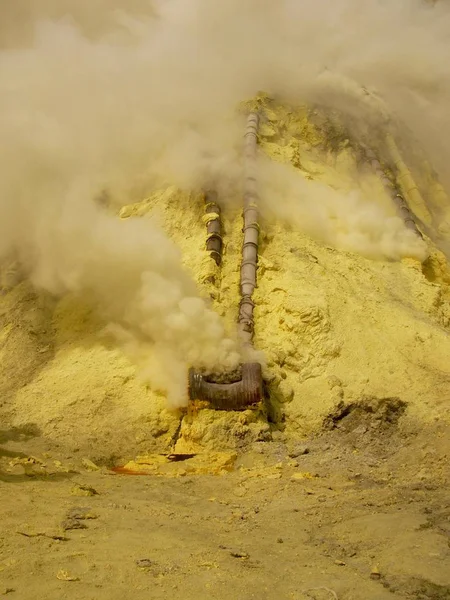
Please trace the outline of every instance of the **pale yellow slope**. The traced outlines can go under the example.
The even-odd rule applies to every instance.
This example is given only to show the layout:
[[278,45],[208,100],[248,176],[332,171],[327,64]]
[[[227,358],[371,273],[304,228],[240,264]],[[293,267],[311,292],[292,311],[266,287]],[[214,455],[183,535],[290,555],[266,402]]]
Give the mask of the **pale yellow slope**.
[[[273,405],[270,417],[280,423],[288,435],[303,435],[320,428],[323,419],[341,402],[358,402],[366,396],[397,397],[408,403],[410,421],[418,423],[441,419],[449,420],[450,397],[449,274],[444,258],[431,244],[431,257],[423,266],[416,260],[391,261],[367,259],[353,252],[336,249],[268,216],[262,220],[260,269],[257,276],[255,346],[264,352]],[[169,449],[181,417],[166,411],[164,397],[137,379],[136,368],[120,349],[101,337],[102,326],[78,300],[68,298],[42,307],[23,283],[0,300],[3,310],[1,343],[9,358],[2,365],[3,380],[11,370],[11,361],[30,366],[19,369],[20,378],[4,385],[4,416],[11,425],[35,424],[46,437],[97,456]],[[206,254],[202,196],[171,188],[154,192],[147,200],[122,208],[121,218],[156,218],[182,250],[184,263],[219,313],[232,325],[237,315],[241,227],[240,211],[225,207],[224,220],[226,239],[223,268],[220,275]],[[357,172],[352,153],[345,144],[335,152],[322,153],[317,132],[307,121],[305,110],[295,114],[281,110],[268,114],[261,141],[262,150],[274,159],[301,169],[304,175],[345,191]],[[254,439],[267,439],[268,429],[261,414],[227,415],[206,411],[184,418],[179,448],[238,446]],[[395,213],[377,180],[370,175],[356,185],[369,187],[388,212]],[[40,329],[31,334],[26,323],[30,311],[39,311]],[[284,139],[275,134],[283,120]],[[39,338],[48,349],[41,352]]]

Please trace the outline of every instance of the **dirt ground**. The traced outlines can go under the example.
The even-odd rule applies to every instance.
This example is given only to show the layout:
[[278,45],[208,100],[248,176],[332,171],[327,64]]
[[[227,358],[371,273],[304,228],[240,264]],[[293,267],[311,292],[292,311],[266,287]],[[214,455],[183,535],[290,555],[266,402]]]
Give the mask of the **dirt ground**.
[[[0,129],[5,149],[1,181],[0,348],[0,600],[445,600],[450,600],[450,269],[450,217],[447,187],[449,73],[440,57],[449,53],[444,13],[408,6],[406,11],[347,2],[347,10],[310,12],[291,29],[287,10],[254,11],[257,2],[199,3],[192,16],[182,0],[160,11],[147,0],[17,0],[0,3]],[[207,366],[225,338],[209,307],[233,333],[239,308],[242,255],[242,169],[257,179],[258,193],[249,185],[260,209],[254,344],[264,363],[265,405],[245,412],[218,414],[188,404],[186,368]],[[205,197],[197,187],[217,186],[224,248],[220,269],[206,248]],[[260,113],[258,169],[249,169],[238,150],[244,131],[244,112]],[[228,369],[229,352],[209,367]],[[245,100],[255,87],[271,91]],[[399,191],[409,208],[399,211]],[[376,170],[368,146],[381,161]],[[409,231],[412,216],[420,236]]]
[[281,432],[272,431],[272,441],[256,442],[239,454],[232,470],[222,475],[194,475],[181,471],[176,477],[115,474],[106,464],[96,469],[85,457],[65,453],[63,447],[52,446],[32,429],[0,431],[0,510],[2,527],[0,541],[0,594],[18,600],[47,600],[204,599],[331,600],[401,599],[442,600],[450,598],[450,505],[448,460],[450,448],[448,430],[441,422],[423,429],[404,419],[402,403],[393,398],[332,413],[319,435],[300,443],[287,440]]

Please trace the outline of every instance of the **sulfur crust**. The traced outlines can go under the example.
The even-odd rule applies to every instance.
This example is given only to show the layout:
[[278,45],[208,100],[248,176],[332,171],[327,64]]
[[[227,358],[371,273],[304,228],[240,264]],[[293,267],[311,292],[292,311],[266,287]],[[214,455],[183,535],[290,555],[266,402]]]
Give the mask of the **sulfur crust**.
[[[272,219],[261,222],[261,253],[255,302],[255,346],[264,353],[272,400],[272,420],[283,422],[287,436],[304,436],[320,428],[324,418],[342,402],[358,402],[365,397],[398,397],[408,403],[408,419],[422,423],[449,419],[450,341],[450,276],[445,256],[430,243],[430,257],[423,265],[411,258],[398,262],[376,261],[329,247]],[[98,453],[139,450],[162,451],[170,448],[181,417],[166,410],[164,396],[137,379],[135,367],[111,341],[99,338],[102,327],[86,304],[77,298],[52,299],[36,296],[23,281],[1,298],[0,351],[10,358],[0,366],[0,382],[10,421],[16,426],[32,423],[48,438],[82,450],[98,446]],[[203,196],[171,187],[153,192],[147,199],[121,208],[120,218],[155,218],[181,249],[184,264],[195,278],[206,300],[222,315],[230,330],[236,320],[239,297],[239,271],[243,228],[240,213],[226,205],[223,210],[224,252],[221,270],[205,250],[206,233]],[[260,149],[271,159],[291,165],[305,175],[342,191],[351,189],[357,168],[351,149],[343,143],[336,152],[327,152],[322,133],[310,121],[307,108],[292,109],[269,101],[263,93],[242,108],[265,108],[260,135]],[[269,428],[261,413],[224,414],[202,409],[183,418],[177,451],[236,447],[244,440],[267,439]],[[375,190],[380,202],[390,204],[377,178],[369,175],[362,184]],[[445,202],[445,191],[429,176],[434,208]],[[16,374],[14,361],[21,362]]]

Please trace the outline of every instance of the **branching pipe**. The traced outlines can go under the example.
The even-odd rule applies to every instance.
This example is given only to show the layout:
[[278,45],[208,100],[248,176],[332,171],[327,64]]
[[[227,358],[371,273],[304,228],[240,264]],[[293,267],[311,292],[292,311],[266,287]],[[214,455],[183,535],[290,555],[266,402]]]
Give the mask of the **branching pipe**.
[[204,220],[206,224],[207,234],[206,248],[212,258],[219,267],[222,261],[222,252],[223,244],[222,237],[221,214],[220,206],[217,201],[217,192],[213,191],[207,191],[205,194],[205,211]]
[[[240,275],[240,287],[241,297],[238,316],[238,332],[245,346],[251,346],[254,332],[253,301],[252,297],[255,288],[258,258],[258,242],[259,234],[257,200],[256,169],[257,134],[260,117],[255,113],[251,113],[247,120],[244,147],[244,167],[243,234],[244,234]],[[229,383],[217,383],[193,369],[189,370],[189,396],[191,400],[207,401],[214,408],[224,410],[243,410],[260,402],[263,398],[263,388],[262,369],[259,363],[243,363],[240,381]],[[217,203],[217,196],[211,192],[205,198],[207,212],[205,216],[208,228],[207,248],[217,263],[219,255],[221,260],[222,240],[220,236],[220,209]]]

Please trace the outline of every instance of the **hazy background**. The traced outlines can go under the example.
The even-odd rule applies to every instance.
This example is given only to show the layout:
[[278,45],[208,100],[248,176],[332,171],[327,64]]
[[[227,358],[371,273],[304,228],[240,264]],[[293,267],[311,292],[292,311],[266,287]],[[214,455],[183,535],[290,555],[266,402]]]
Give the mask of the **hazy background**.
[[[171,182],[186,188],[199,188],[214,181],[222,192],[236,192],[240,179],[240,152],[244,118],[236,113],[236,105],[261,89],[292,102],[316,102],[345,111],[356,130],[369,122],[376,128],[383,123],[377,104],[360,90],[361,84],[383,96],[389,111],[401,117],[406,131],[417,139],[446,185],[450,182],[446,166],[450,156],[450,6],[444,2],[433,5],[417,0],[322,0],[78,0],[2,0],[0,7],[0,256],[17,255],[35,284],[56,293],[73,292],[92,295],[104,315],[129,339],[154,343],[150,370],[157,384],[169,389],[172,405],[185,403],[185,371],[188,364],[227,368],[238,360],[235,343],[226,338],[218,318],[198,297],[194,284],[182,268],[177,248],[149,221],[119,222],[92,202],[106,187],[114,199],[136,200],[149,188]],[[264,183],[270,188],[281,218],[296,210],[305,232],[325,241],[373,256],[399,257],[424,252],[397,219],[387,226],[383,209],[372,205],[370,197],[342,196],[327,188],[282,175],[276,166]],[[333,211],[351,233],[343,243],[333,229]],[[318,200],[333,210],[316,210]]]

